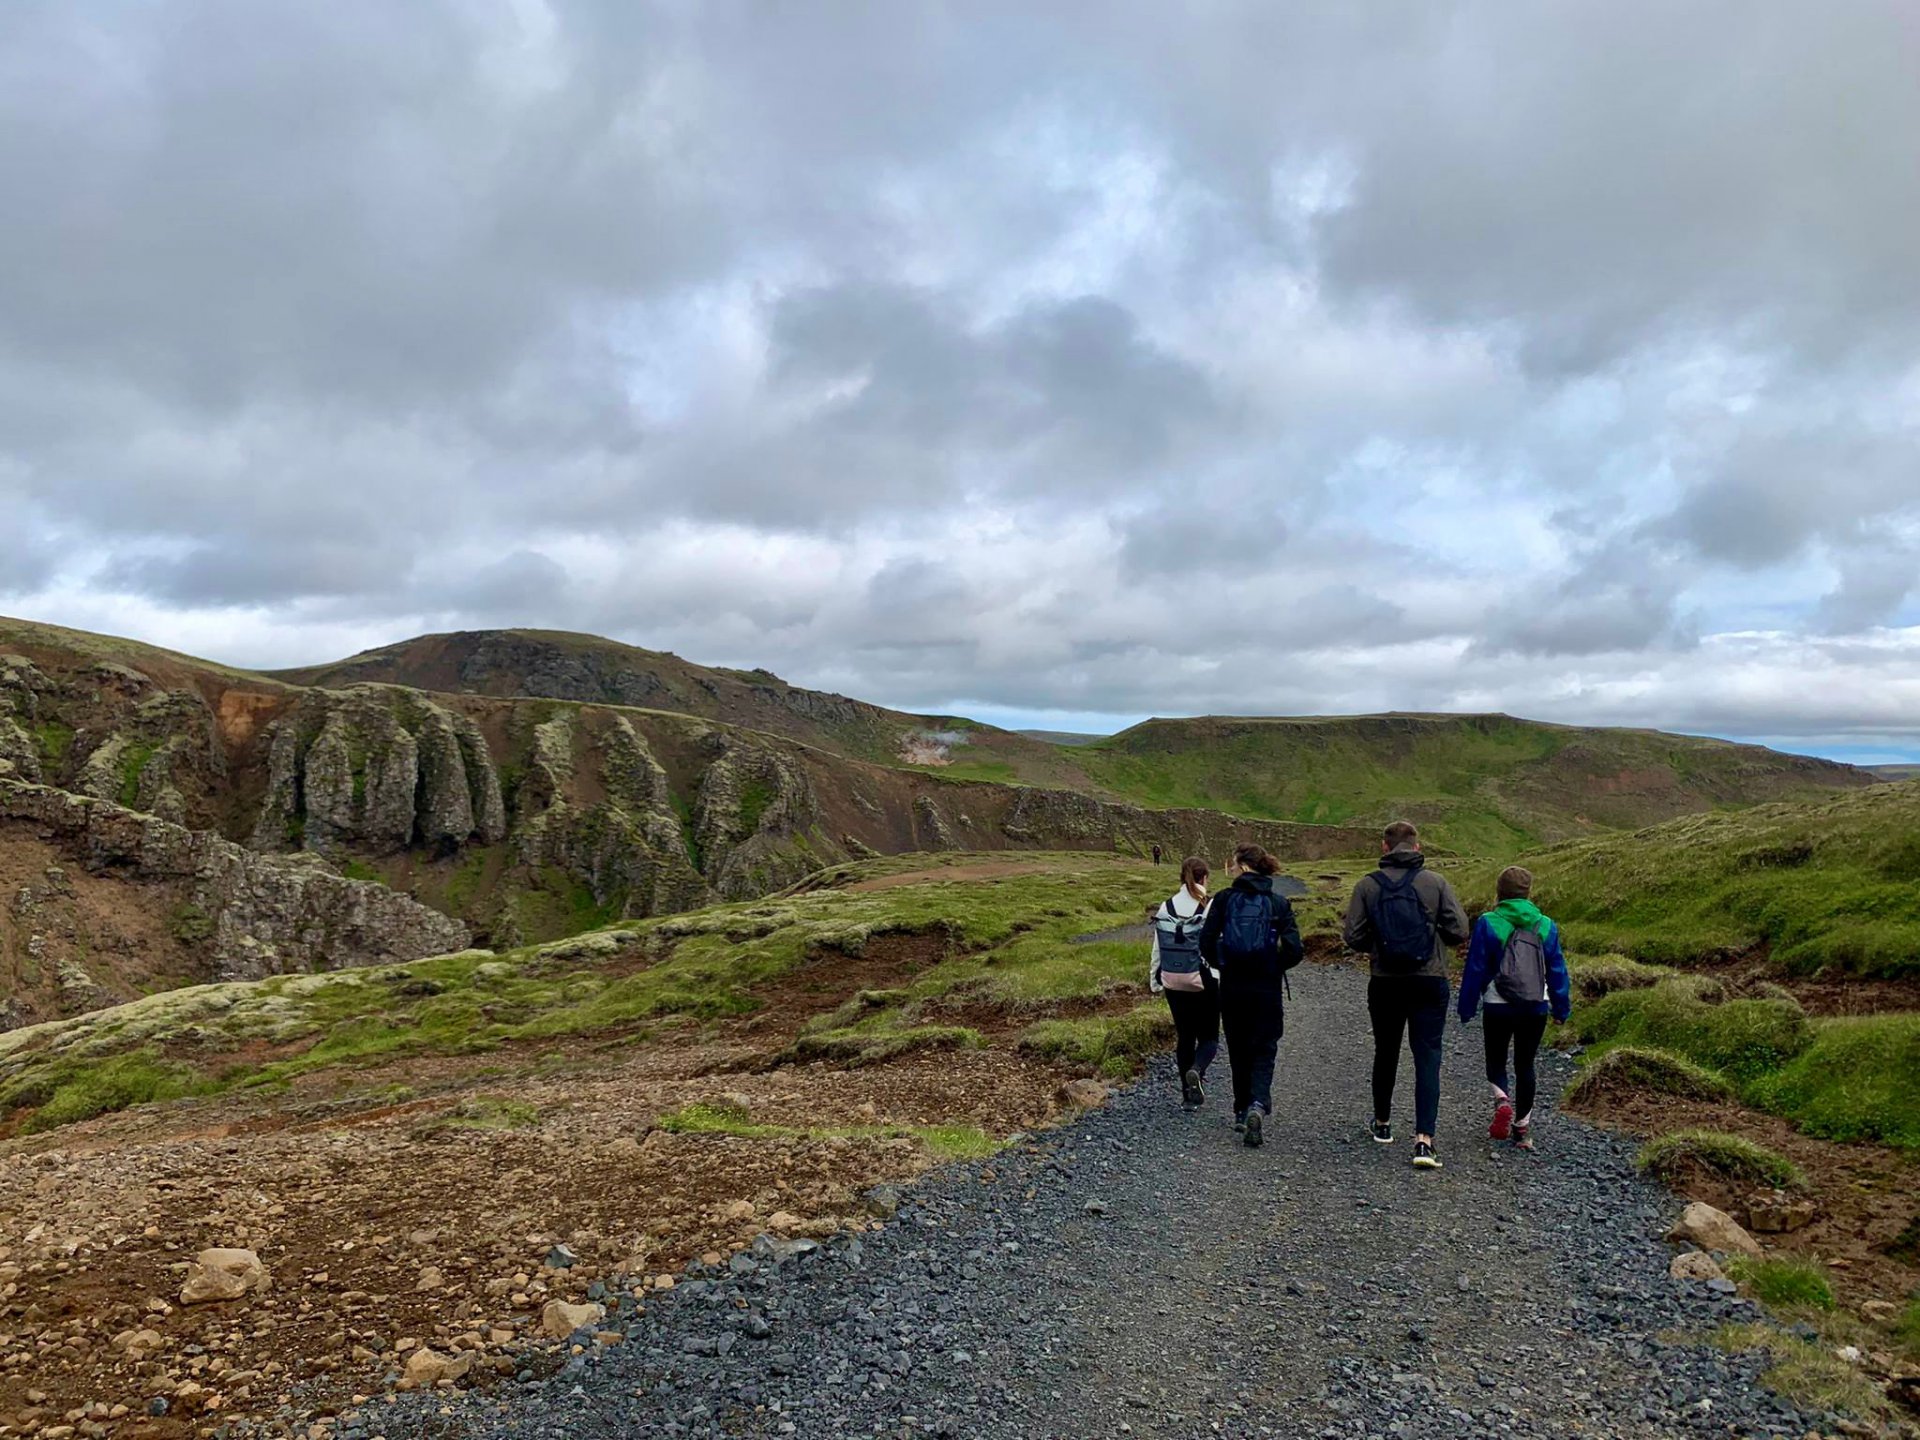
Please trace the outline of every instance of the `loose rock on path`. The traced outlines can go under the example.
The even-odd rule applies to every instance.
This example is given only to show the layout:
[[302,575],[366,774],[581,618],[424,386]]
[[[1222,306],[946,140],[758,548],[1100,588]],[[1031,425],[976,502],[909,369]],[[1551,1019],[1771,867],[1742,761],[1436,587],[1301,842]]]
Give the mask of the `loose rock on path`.
[[[1309,965],[1296,972],[1266,1149],[1248,1152],[1228,1125],[1224,1054],[1204,1112],[1182,1114],[1166,1062],[1104,1109],[981,1163],[948,1167],[912,1188],[883,1232],[813,1243],[770,1238],[644,1303],[615,1303],[604,1322],[625,1340],[601,1346],[583,1331],[580,1351],[555,1375],[493,1392],[409,1397],[343,1425],[342,1437],[782,1436],[1183,1437],[1803,1436],[1816,1423],[1765,1392],[1755,1378],[1761,1362],[1685,1340],[1756,1312],[1724,1287],[1669,1277],[1671,1251],[1659,1238],[1679,1206],[1634,1173],[1628,1143],[1543,1108],[1533,1156],[1488,1142],[1478,1030],[1449,1025],[1438,1174],[1411,1169],[1411,1072],[1404,1063],[1393,1147],[1366,1138],[1369,1044],[1361,975]],[[1543,1092],[1557,1091],[1567,1062],[1550,1056]]]

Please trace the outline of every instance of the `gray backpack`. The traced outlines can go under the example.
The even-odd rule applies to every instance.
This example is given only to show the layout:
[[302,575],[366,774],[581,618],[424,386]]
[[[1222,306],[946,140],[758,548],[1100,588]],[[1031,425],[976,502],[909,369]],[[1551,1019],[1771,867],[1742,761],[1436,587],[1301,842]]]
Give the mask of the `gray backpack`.
[[1163,988],[1181,992],[1200,992],[1206,988],[1205,964],[1198,944],[1206,913],[1204,905],[1193,917],[1182,917],[1172,914],[1170,901],[1161,906],[1156,915],[1160,977]]
[[1543,933],[1515,923],[1510,931],[1493,984],[1501,1000],[1515,1005],[1532,1005],[1548,1000],[1547,965]]

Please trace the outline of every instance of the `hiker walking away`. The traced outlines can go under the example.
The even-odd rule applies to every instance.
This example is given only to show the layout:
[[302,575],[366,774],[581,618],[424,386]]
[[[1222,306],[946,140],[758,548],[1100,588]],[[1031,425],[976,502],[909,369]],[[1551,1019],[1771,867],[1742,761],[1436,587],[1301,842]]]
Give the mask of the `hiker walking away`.
[[1413,1165],[1425,1169],[1442,1168],[1435,1151],[1443,1038],[1450,996],[1448,950],[1469,939],[1468,920],[1449,881],[1426,869],[1415,825],[1398,820],[1385,828],[1380,867],[1359,881],[1351,895],[1342,933],[1347,947],[1371,955],[1368,1006],[1374,1037],[1372,1138],[1379,1143],[1392,1143],[1391,1110],[1403,1033],[1406,1037],[1415,1068],[1416,1130]]
[[1202,955],[1219,973],[1221,1019],[1233,1080],[1235,1124],[1250,1149],[1263,1144],[1265,1119],[1271,1114],[1271,1091],[1278,1045],[1284,1030],[1284,976],[1303,959],[1304,950],[1290,901],[1272,888],[1279,863],[1258,845],[1240,845],[1227,869],[1233,884],[1210,905],[1200,940]]
[[1176,1032],[1176,1058],[1185,1108],[1191,1112],[1205,1103],[1204,1079],[1219,1050],[1220,1011],[1218,977],[1201,954],[1200,939],[1209,899],[1206,883],[1210,874],[1209,864],[1197,855],[1182,862],[1181,887],[1157,908],[1153,922],[1153,944],[1150,965],[1150,989],[1155,993],[1164,993]]
[[[1488,1134],[1498,1142],[1512,1137],[1519,1149],[1532,1150],[1532,1109],[1537,1089],[1536,1060],[1550,1011],[1555,1023],[1565,1023],[1570,1013],[1570,980],[1557,926],[1530,899],[1533,877],[1527,869],[1515,865],[1503,871],[1497,881],[1497,906],[1475,921],[1458,999],[1458,1011],[1463,1024],[1471,1021],[1477,1007],[1484,1006],[1486,1073],[1493,1090],[1494,1112]],[[1516,1084],[1509,1091],[1507,1067],[1511,1047]]]
[[1157,866],[1162,863],[1163,850],[1160,844],[1156,843],[1151,846],[1152,863]]

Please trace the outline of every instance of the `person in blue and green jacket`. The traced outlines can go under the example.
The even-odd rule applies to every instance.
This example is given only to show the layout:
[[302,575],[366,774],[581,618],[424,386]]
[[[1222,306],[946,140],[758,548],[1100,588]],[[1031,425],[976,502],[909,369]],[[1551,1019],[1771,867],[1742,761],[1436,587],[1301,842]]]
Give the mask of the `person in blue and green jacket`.
[[[1519,1149],[1532,1150],[1531,1113],[1537,1089],[1536,1060],[1549,1013],[1556,1023],[1565,1023],[1570,1013],[1571,984],[1557,926],[1531,901],[1532,873],[1516,865],[1503,871],[1497,882],[1497,906],[1474,922],[1457,1007],[1463,1025],[1483,1006],[1487,1078],[1493,1089],[1495,1108],[1488,1134],[1497,1141],[1512,1138]],[[1516,1072],[1513,1090],[1508,1087],[1508,1049]]]

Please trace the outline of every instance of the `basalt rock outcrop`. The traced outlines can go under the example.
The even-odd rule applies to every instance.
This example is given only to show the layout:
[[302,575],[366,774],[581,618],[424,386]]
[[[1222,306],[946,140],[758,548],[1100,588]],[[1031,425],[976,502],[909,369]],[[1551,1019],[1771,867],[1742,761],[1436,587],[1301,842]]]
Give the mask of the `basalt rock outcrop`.
[[418,846],[444,854],[468,842],[497,843],[507,836],[507,818],[499,772],[476,722],[413,692],[378,686],[357,686],[343,692],[311,691],[272,724],[267,792],[251,835],[255,849],[311,849],[322,853],[348,847],[386,855]]
[[415,959],[465,947],[467,926],[382,885],[343,878],[317,860],[261,855],[206,831],[196,831],[104,801],[45,786],[0,779],[0,827],[15,826],[64,852],[89,873],[156,890],[155,901],[166,901],[173,937],[199,954],[205,980],[256,979],[273,974],[327,970]]

